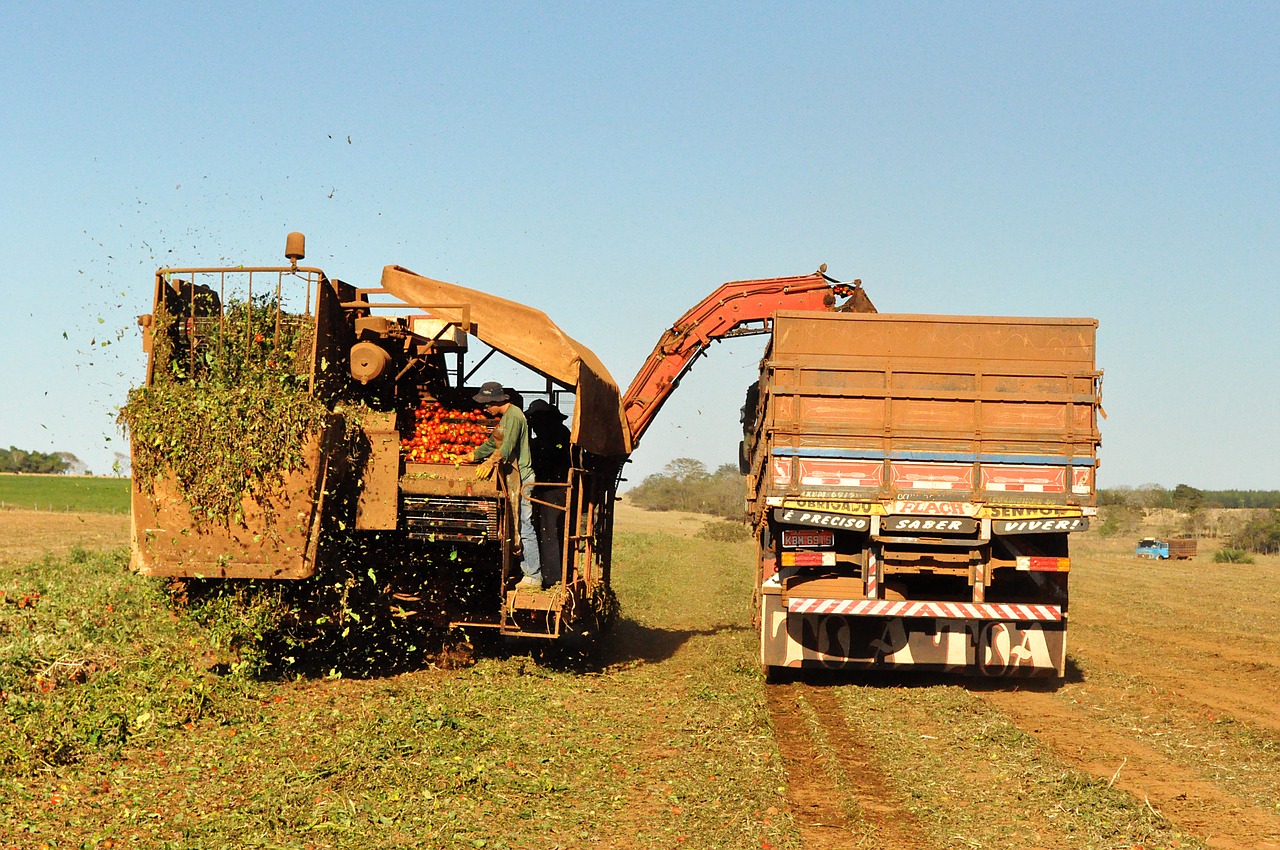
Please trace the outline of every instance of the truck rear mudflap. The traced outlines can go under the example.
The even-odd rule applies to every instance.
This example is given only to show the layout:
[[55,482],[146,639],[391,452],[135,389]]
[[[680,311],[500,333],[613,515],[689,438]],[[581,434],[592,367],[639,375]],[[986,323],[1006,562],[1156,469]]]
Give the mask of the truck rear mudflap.
[[867,669],[907,669],[999,677],[1061,676],[1065,673],[1066,615],[1057,605],[996,604],[790,597],[765,592],[761,598],[761,665],[766,668]]

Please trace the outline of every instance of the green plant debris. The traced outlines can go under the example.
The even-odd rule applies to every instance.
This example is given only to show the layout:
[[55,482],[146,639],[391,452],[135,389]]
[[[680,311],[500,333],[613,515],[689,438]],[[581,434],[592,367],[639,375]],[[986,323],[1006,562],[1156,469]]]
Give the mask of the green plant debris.
[[161,310],[156,314],[151,384],[132,390],[118,418],[131,437],[133,477],[149,493],[159,478],[171,476],[197,524],[210,521],[224,525],[244,522],[244,499],[250,498],[269,510],[269,497],[279,492],[287,472],[304,468],[307,441],[319,438],[331,413],[310,390],[309,361],[313,327],[310,318],[284,315],[270,298],[228,302],[220,318],[176,318]]
[[[294,847],[632,847],[799,848],[784,806],[780,765],[767,728],[750,631],[733,626],[751,577],[742,553],[720,559],[721,545],[705,543],[672,573],[682,545],[674,539],[638,540],[623,534],[625,600],[643,585],[666,588],[621,621],[603,656],[588,662],[542,643],[494,646],[472,665],[426,667],[379,679],[316,675],[259,680],[233,669],[238,642],[280,621],[268,587],[187,596],[176,618],[167,616],[162,584],[127,572],[123,554],[80,553],[77,562],[48,560],[13,569],[0,586],[12,597],[41,594],[32,606],[0,605],[0,672],[8,698],[0,703],[0,744],[13,758],[0,767],[0,835],[19,846]],[[375,588],[364,569],[328,590],[362,617],[346,621],[355,634],[370,621],[359,596]],[[99,668],[41,691],[36,675],[56,659],[99,659]],[[695,610],[680,603],[708,580],[729,586],[733,597],[704,597]],[[322,648],[310,644],[297,650],[318,657]]]

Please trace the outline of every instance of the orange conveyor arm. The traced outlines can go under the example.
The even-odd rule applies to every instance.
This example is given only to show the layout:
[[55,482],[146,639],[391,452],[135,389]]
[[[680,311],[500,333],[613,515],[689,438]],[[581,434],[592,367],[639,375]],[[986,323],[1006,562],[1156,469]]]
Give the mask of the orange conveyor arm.
[[[852,285],[833,283],[824,274],[825,268],[810,275],[729,282],[722,285],[687,312],[663,335],[631,383],[622,401],[634,448],[666,400],[699,355],[715,340],[730,336],[770,332],[770,318],[780,310],[835,310],[837,296],[850,298],[840,309],[861,312],[876,312],[857,280]],[[758,327],[743,328],[750,323],[760,323]]]

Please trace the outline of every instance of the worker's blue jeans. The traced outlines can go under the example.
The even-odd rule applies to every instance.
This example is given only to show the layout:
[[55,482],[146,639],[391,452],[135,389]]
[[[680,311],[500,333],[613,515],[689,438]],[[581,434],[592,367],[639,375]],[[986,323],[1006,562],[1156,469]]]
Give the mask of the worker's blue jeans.
[[535,481],[532,476],[522,482],[518,511],[519,531],[523,553],[521,568],[525,577],[542,582],[540,554],[533,518],[533,504],[530,498]]

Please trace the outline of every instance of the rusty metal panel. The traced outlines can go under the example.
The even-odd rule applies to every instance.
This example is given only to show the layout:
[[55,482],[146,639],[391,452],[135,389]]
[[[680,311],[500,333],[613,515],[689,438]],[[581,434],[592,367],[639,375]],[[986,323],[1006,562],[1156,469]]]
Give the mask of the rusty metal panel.
[[399,500],[399,433],[395,428],[395,413],[373,413],[366,414],[362,429],[368,445],[368,452],[360,478],[355,527],[360,530],[392,530],[397,527]]
[[332,286],[320,286],[317,298],[316,336],[313,346],[311,367],[315,392],[321,399],[332,399],[340,395],[346,385],[348,373],[345,365],[348,361],[350,348],[356,339],[347,321],[341,305],[344,299],[354,297],[354,288],[340,281],[334,281]]
[[159,577],[262,578],[303,579],[315,573],[326,464],[321,450],[329,435],[317,433],[305,445],[303,468],[286,473],[278,495],[262,502],[249,497],[243,501],[244,522],[224,527],[213,523],[196,523],[177,483],[165,476],[153,482],[151,493],[143,491],[135,478],[132,490],[131,567],[140,574]]
[[[839,357],[872,358],[904,365],[914,361],[948,363],[1045,364],[1056,370],[1066,365],[1077,369],[1092,368],[1096,319],[1060,318],[982,317],[875,313],[819,314],[790,311],[778,313],[774,333],[774,352],[781,360],[790,354],[835,355]],[[952,370],[952,374],[983,374],[970,368]],[[926,371],[940,371],[930,366]]]
[[496,475],[479,481],[475,479],[476,466],[471,464],[456,465],[451,464],[405,463],[403,476],[400,481],[400,489],[403,494],[453,496],[469,496],[497,498],[502,495]]

